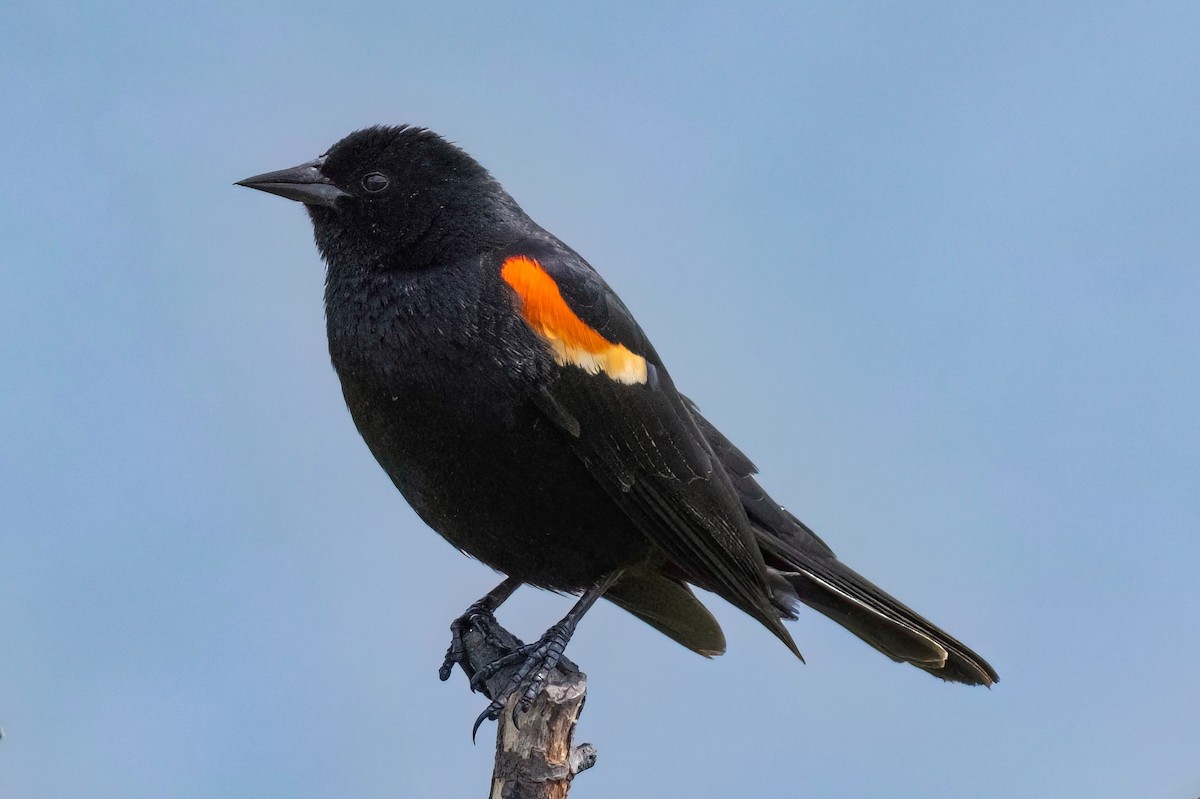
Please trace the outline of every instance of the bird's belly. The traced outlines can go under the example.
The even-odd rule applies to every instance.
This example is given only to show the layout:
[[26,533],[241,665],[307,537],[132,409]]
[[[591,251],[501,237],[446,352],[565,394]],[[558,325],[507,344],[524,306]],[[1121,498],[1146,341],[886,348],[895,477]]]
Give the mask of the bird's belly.
[[591,584],[612,571],[644,560],[652,554],[651,545],[592,477],[559,430],[528,404],[499,401],[490,391],[471,396],[443,394],[422,402],[418,392],[403,395],[370,395],[343,384],[354,419],[373,454],[420,517],[457,548],[504,573],[535,585],[562,590],[575,590]]

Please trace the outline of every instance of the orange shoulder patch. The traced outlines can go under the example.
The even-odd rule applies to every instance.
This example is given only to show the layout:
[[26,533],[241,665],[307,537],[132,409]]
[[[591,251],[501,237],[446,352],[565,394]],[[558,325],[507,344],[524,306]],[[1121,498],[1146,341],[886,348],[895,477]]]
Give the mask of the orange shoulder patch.
[[613,380],[627,384],[644,384],[647,380],[647,365],[645,359],[621,345],[609,341],[577,316],[564,300],[556,283],[537,261],[526,256],[511,256],[502,264],[501,275],[519,298],[522,318],[549,347],[559,365],[576,365],[591,374],[603,373]]

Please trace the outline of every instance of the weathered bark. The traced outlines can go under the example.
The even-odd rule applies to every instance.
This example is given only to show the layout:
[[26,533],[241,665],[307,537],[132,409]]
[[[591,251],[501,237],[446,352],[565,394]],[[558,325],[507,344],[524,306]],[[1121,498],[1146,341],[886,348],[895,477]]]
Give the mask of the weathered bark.
[[[528,712],[518,713],[514,722],[513,711],[519,697],[513,697],[498,719],[496,755],[490,799],[564,799],[574,776],[594,764],[597,755],[592,744],[572,745],[574,730],[585,701],[587,677],[566,658],[550,673]],[[485,617],[476,617],[463,635],[466,657],[465,671],[470,678],[478,670],[521,645],[520,641],[497,623]],[[491,698],[504,689],[517,666],[499,670],[480,689]]]

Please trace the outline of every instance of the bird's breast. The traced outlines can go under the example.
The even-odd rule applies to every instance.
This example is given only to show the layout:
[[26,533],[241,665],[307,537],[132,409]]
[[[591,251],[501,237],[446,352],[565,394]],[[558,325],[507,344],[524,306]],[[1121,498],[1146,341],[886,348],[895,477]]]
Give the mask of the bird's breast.
[[327,291],[327,317],[331,355],[353,420],[374,456],[420,517],[454,545],[502,571],[537,584],[566,589],[581,587],[608,571],[645,557],[649,545],[590,475],[557,428],[529,400],[531,389],[555,367],[552,357],[515,312],[510,297],[498,283],[492,295],[481,279],[465,291],[462,286],[444,284],[436,290],[428,284],[369,283],[351,287],[333,285]]

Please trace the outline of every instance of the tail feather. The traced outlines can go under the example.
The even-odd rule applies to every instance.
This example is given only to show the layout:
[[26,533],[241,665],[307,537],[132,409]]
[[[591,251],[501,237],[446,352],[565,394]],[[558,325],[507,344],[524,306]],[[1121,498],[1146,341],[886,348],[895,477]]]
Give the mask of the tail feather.
[[794,618],[794,604],[800,602],[826,615],[893,660],[910,663],[942,679],[974,685],[991,685],[999,679],[993,668],[977,654],[836,559],[832,550],[808,527],[772,499],[753,478],[758,471],[752,462],[701,414],[697,406],[685,398],[688,407],[737,492],[753,528],[772,579],[773,601],[783,618]]
[[799,551],[766,529],[758,528],[756,532],[768,564],[790,585],[799,601],[827,616],[894,661],[909,663],[945,680],[975,685],[990,685],[998,681],[998,675],[986,661],[963,644],[833,557],[816,556]]

